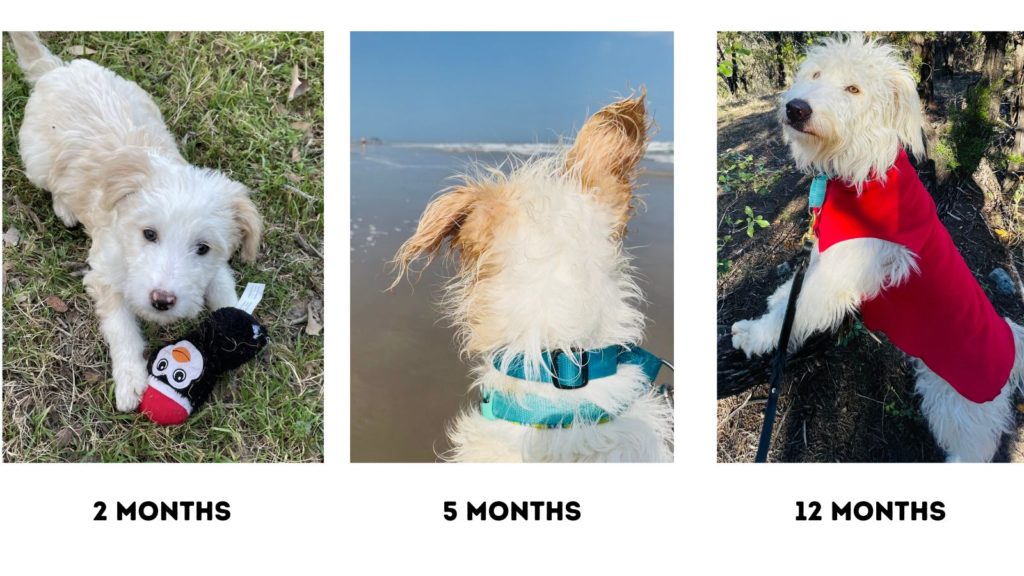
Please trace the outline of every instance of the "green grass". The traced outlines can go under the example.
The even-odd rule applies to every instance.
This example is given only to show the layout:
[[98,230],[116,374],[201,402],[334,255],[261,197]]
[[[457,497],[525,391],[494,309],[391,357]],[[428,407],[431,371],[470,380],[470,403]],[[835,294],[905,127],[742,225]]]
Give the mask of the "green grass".
[[[306,334],[306,307],[323,316],[323,37],[316,33],[199,34],[130,33],[54,33],[41,36],[55,54],[71,60],[70,47],[78,45],[97,51],[87,57],[136,82],[155,98],[185,157],[193,164],[217,168],[250,187],[267,226],[260,256],[254,264],[233,263],[241,290],[246,282],[264,282],[268,288],[255,314],[267,325],[272,342],[256,360],[223,378],[209,402],[181,427],[159,428],[137,414],[116,412],[108,354],[80,276],[90,242],[82,229],[65,229],[53,214],[48,193],[29,184],[21,169],[16,136],[29,92],[9,46],[3,51],[3,230],[15,227],[21,234],[20,244],[4,247],[3,350],[3,455],[5,461],[259,461],[323,461],[323,334]],[[151,348],[188,330],[193,322],[164,328],[143,325]],[[287,103],[295,63],[310,85],[309,92]],[[68,311],[58,314],[45,301],[53,295],[68,303]]]

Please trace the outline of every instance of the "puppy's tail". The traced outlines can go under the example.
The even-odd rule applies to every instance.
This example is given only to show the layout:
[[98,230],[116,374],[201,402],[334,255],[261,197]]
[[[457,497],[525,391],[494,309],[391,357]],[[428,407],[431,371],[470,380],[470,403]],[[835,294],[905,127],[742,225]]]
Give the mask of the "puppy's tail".
[[30,85],[34,85],[38,79],[47,73],[62,66],[64,62],[52,54],[40,40],[35,32],[8,32],[9,36],[18,58],[18,64],[23,71],[26,79]]

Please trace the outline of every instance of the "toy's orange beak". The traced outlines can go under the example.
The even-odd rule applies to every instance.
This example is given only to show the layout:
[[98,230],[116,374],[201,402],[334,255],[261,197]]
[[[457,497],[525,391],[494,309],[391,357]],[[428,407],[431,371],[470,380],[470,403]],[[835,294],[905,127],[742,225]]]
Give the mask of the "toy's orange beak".
[[190,361],[191,357],[189,352],[186,348],[182,347],[176,347],[171,351],[172,356],[177,362],[182,363],[186,363]]

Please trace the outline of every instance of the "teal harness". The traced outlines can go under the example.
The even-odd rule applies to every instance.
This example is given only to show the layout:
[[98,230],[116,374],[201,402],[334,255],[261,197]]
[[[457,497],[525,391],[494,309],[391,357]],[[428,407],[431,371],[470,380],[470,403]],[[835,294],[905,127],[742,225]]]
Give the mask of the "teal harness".
[[[573,390],[582,388],[592,381],[615,375],[620,365],[635,365],[641,367],[649,386],[655,379],[663,362],[660,358],[639,347],[628,348],[615,345],[606,348],[568,352],[560,350],[542,352],[542,363],[539,374],[527,376],[523,354],[511,357],[504,367],[505,359],[500,354],[494,358],[494,366],[505,374],[516,379],[553,384],[556,389]],[[608,422],[615,416],[597,405],[589,402],[571,405],[556,403],[536,395],[514,395],[496,390],[484,391],[480,412],[488,420],[501,420],[541,428],[566,428],[575,424],[598,424]]]

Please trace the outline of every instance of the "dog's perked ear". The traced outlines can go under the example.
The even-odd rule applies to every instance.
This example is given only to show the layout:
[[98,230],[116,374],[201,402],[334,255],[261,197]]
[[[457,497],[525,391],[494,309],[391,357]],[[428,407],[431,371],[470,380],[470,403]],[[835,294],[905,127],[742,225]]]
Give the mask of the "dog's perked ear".
[[430,202],[421,216],[416,230],[412,236],[401,245],[392,262],[398,274],[391,287],[393,288],[407,272],[410,264],[418,258],[425,257],[428,266],[446,239],[451,239],[453,247],[457,245],[457,237],[464,223],[473,210],[479,198],[479,192],[476,188],[468,186],[460,186],[447,191]]
[[907,149],[919,160],[923,160],[927,156],[923,138],[923,117],[922,108],[915,81],[907,68],[901,65],[889,71],[886,80],[893,92],[893,97],[888,114],[900,142]]
[[232,202],[232,206],[234,213],[234,220],[239,229],[240,237],[239,252],[244,262],[253,262],[257,256],[263,230],[262,218],[257,208],[250,197],[250,190],[239,184],[241,191],[237,193]]
[[596,113],[584,124],[567,156],[566,169],[571,172],[577,171],[584,187],[613,209],[618,215],[620,234],[624,233],[626,223],[631,215],[633,182],[639,162],[645,153],[650,125],[646,113],[645,92],[638,96],[624,99],[607,106]]

